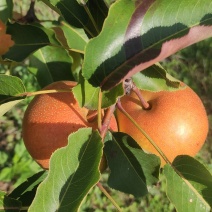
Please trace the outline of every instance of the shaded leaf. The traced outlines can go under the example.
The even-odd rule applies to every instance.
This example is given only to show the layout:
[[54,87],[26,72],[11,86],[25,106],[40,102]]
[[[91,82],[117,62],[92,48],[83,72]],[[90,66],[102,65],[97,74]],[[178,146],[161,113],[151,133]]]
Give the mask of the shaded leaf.
[[87,4],[87,6],[89,10],[93,17],[97,30],[98,34],[99,34],[102,29],[102,27],[106,17],[107,17],[108,13],[108,8],[104,1],[105,0],[89,0]]
[[32,202],[35,196],[36,191],[39,184],[44,180],[47,175],[47,173],[46,171],[42,171],[35,174],[31,177],[27,179],[28,180],[24,182],[12,191],[8,196],[9,197],[18,200],[22,203],[22,206],[29,206]]
[[11,35],[15,43],[15,45],[10,48],[8,52],[4,55],[4,58],[7,59],[20,62],[30,55],[33,52],[39,49],[40,48],[50,44],[50,41],[48,36],[45,31],[41,28],[37,26],[31,25],[21,25],[17,23],[13,23],[15,24],[8,24],[7,33]]
[[[79,103],[81,107],[85,107],[91,110],[96,110],[98,109],[98,105],[100,88],[98,87],[94,87],[81,77],[80,80],[79,84],[73,88],[73,92],[75,97]],[[119,85],[110,90],[102,92],[102,103],[101,107],[103,108],[107,108],[112,105],[116,103],[118,98],[124,94],[124,90],[122,86],[123,85]]]
[[5,23],[6,23],[8,19],[12,17],[13,7],[13,1],[11,0],[1,0],[0,3],[0,20],[4,22]]
[[51,83],[55,81],[66,80],[74,80],[71,69],[72,61],[72,59],[68,54],[65,49],[58,47],[47,46],[40,49],[33,54],[30,58],[30,65],[29,69],[31,73],[33,73],[36,77],[39,83],[39,84],[42,88]]
[[87,27],[87,26],[89,19],[88,15],[85,10],[84,7],[79,4],[78,3],[76,0],[50,0],[49,2],[58,9],[66,21],[71,25],[77,28],[82,28],[87,32],[90,34],[92,34],[88,28]]
[[199,162],[193,158],[189,156],[179,156],[174,160],[173,165],[176,169],[175,171],[169,164],[164,167],[164,173],[166,177],[167,185],[167,195],[176,208],[178,212],[191,211],[195,212],[206,211],[210,211],[212,204],[212,176],[206,168]]
[[180,84],[179,80],[178,80],[174,78],[170,75],[159,65],[154,65],[150,67],[140,72],[139,72],[132,76],[133,81],[138,88],[143,90],[154,91],[159,91],[166,90],[170,91],[178,89]]
[[147,185],[155,184],[158,180],[160,164],[160,160],[157,156],[150,154],[145,153],[131,137],[126,134],[118,132],[120,133],[113,133],[112,135],[113,139],[106,142],[104,150],[108,163],[108,165],[111,171],[108,181],[108,185],[113,188],[126,193],[132,194],[135,196],[145,196],[148,192]]
[[95,38],[90,41],[86,47],[85,60],[83,67],[83,76],[95,87],[101,86],[103,90],[107,90],[119,83],[124,79],[130,77],[136,73],[141,71],[181,49],[201,40],[208,38],[212,35],[212,4],[210,0],[201,1],[195,0],[188,1],[186,0],[173,1],[159,0],[155,1],[151,0],[135,1],[121,0],[115,2],[110,8],[108,17],[105,21],[102,32]]
[[101,141],[101,138],[97,131],[93,132],[91,128],[82,128],[69,136],[69,142],[67,146],[57,150],[53,154],[50,163],[50,168],[49,173],[46,179],[39,185],[36,196],[32,204],[29,209],[29,211],[63,211],[61,212],[75,211],[79,208],[82,201],[89,191],[98,181],[100,177],[100,173],[98,169],[100,162],[102,154],[102,149],[103,145]]
[[2,211],[6,211],[10,212],[14,211],[18,211],[20,210],[22,205],[20,204],[22,203],[14,199],[7,196],[5,192],[0,191],[0,210]]
[[102,27],[103,23],[104,20],[107,15],[107,10],[108,10],[103,0],[90,0],[85,4],[80,4],[75,0],[50,0],[50,3],[58,9],[62,15],[65,20],[71,25],[77,28],[81,28],[84,29],[87,34],[91,37],[93,37],[97,35],[100,31]]

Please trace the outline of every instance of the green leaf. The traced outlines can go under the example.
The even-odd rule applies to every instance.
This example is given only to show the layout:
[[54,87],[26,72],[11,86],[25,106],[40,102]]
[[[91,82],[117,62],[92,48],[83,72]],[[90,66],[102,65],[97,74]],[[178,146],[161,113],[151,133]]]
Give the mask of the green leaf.
[[98,169],[102,155],[102,151],[103,145],[101,141],[101,138],[97,131],[92,132],[92,128],[83,128],[74,133],[69,136],[69,142],[67,146],[57,150],[53,154],[50,163],[50,168],[49,173],[46,179],[38,187],[36,196],[32,204],[29,209],[29,211],[60,211],[64,212],[73,211],[77,211],[81,203],[91,188],[99,181],[100,177],[100,173]]
[[59,33],[64,33],[65,38],[68,45],[68,49],[69,47],[71,51],[74,51],[84,53],[84,51],[85,47],[89,40],[83,29],[81,29],[74,27],[63,21],[61,23],[60,29],[63,31]]
[[[98,109],[98,105],[100,88],[98,87],[94,87],[81,77],[80,80],[79,84],[72,89],[75,97],[81,107],[85,107],[91,110],[95,110]],[[118,85],[109,91],[106,91],[102,92],[102,108],[107,108],[117,102],[117,98],[123,95],[124,93],[124,91],[122,85]]]
[[38,185],[46,178],[47,174],[47,172],[45,171],[41,171],[35,174],[31,177],[27,179],[28,180],[24,182],[12,191],[8,196],[9,197],[18,200],[22,203],[22,206],[29,206],[32,202],[34,198]]
[[139,89],[151,91],[159,91],[166,90],[171,91],[175,90],[179,88],[180,84],[179,80],[178,80],[174,78],[166,72],[167,71],[158,64],[157,66],[156,64],[152,66],[140,72],[139,72],[132,76],[132,79],[135,84]]
[[22,99],[18,99],[20,100],[15,100],[1,104],[0,105],[0,118],[2,116],[16,105],[22,101],[24,100]]
[[84,5],[89,1],[87,0],[77,0],[78,3],[82,5]]
[[212,195],[211,197],[212,191],[212,174],[207,170],[205,166],[198,161],[196,160],[192,157],[185,155],[183,156],[178,156],[173,162],[173,166],[182,174],[184,178],[190,182],[193,186],[203,197],[208,203],[212,208]]
[[0,74],[0,116],[4,115],[7,111],[8,111],[14,106],[23,100],[24,97],[18,97],[18,95],[23,94],[26,92],[25,88],[22,82],[19,78],[12,76],[11,76]]
[[24,86],[21,80],[17,77],[11,76],[0,74],[0,102],[4,101],[6,98],[10,97],[14,97],[20,94],[22,94],[26,91]]
[[9,198],[6,194],[5,192],[0,191],[0,210],[3,211],[19,211],[21,208],[21,202],[18,201],[12,198]]
[[82,28],[89,36],[89,37],[93,37],[97,35],[100,31],[102,27],[103,23],[104,20],[107,15],[107,10],[108,10],[103,0],[90,0],[85,4],[80,4],[75,0],[50,0],[50,3],[54,6],[59,10],[63,17],[68,23],[74,27],[78,28]]
[[108,185],[113,188],[120,191],[131,194],[135,196],[145,196],[148,192],[147,185],[151,185],[157,183],[158,179],[160,164],[160,159],[156,156],[152,154],[148,154],[144,152],[132,138],[126,134],[118,132],[120,133],[112,133],[113,139],[106,142],[104,150],[108,163],[108,165],[111,171],[108,181]]
[[83,59],[82,55],[79,53],[75,52],[71,52],[69,53],[70,55],[73,59],[72,68],[71,66],[72,73],[74,77],[75,80],[73,80],[79,82],[80,80],[81,70]]
[[89,42],[86,47],[85,60],[83,67],[83,76],[95,87],[101,86],[102,90],[107,90],[113,87],[125,79],[130,77],[139,72],[149,67],[157,62],[194,43],[212,36],[212,5],[211,0],[200,1],[196,0],[187,1],[187,0],[170,1],[164,0],[149,0],[137,1],[121,0],[115,2],[110,8],[109,13],[102,30],[100,34]]
[[169,198],[179,212],[185,212],[183,211],[193,212],[210,211],[212,204],[212,176],[208,170],[199,162],[193,158],[189,156],[179,156],[174,160],[173,165],[176,170],[175,170],[169,165],[164,166],[164,173],[166,177],[167,185],[167,194]]
[[4,22],[5,24],[8,20],[8,19],[12,17],[13,5],[13,1],[11,0],[1,0],[0,3],[0,20]]
[[66,80],[74,80],[71,69],[72,61],[72,59],[68,54],[65,49],[58,47],[47,46],[40,49],[33,54],[30,58],[30,65],[29,69],[31,73],[33,73],[36,77],[39,83],[39,84],[42,88],[51,83],[55,81]]
[[7,59],[20,62],[22,61],[32,53],[40,48],[50,44],[50,41],[48,36],[45,31],[41,27],[32,25],[21,25],[17,23],[13,23],[15,24],[8,24],[7,33],[11,35],[12,35],[12,39],[15,43],[15,45],[10,48],[8,52],[4,55],[4,59]]
[[50,3],[58,9],[66,21],[71,25],[78,28],[82,28],[84,29],[91,34],[92,34],[87,27],[87,24],[89,20],[88,14],[86,12],[83,6],[79,5],[77,1],[75,0],[50,0]]

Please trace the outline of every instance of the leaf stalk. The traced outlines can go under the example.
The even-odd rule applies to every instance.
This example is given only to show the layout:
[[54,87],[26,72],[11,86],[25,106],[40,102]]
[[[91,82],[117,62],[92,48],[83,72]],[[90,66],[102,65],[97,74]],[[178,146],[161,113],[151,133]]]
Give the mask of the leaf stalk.
[[155,143],[151,138],[140,126],[126,111],[122,106],[120,99],[119,99],[117,103],[117,107],[120,111],[121,112],[132,122],[135,126],[148,140],[154,147],[165,161],[172,166],[171,162],[169,160],[163,152]]

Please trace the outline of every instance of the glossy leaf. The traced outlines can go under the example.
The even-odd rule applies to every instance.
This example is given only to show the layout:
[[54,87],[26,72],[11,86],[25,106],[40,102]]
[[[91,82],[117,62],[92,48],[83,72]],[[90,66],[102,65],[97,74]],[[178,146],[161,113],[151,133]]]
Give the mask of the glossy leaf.
[[187,0],[170,1],[164,0],[144,0],[135,1],[121,0],[115,2],[110,8],[108,16],[104,24],[102,32],[95,38],[90,41],[86,48],[85,57],[85,61],[83,67],[83,76],[95,87],[100,86],[103,90],[107,90],[119,83],[124,79],[132,76],[136,73],[141,71],[149,67],[157,62],[194,43],[212,36],[212,2],[209,0],[200,1],[196,0],[187,1]]
[[5,24],[8,20],[8,19],[12,17],[13,5],[13,1],[11,0],[1,0],[0,3],[0,20],[4,22]]
[[49,174],[45,180],[38,186],[37,193],[33,202],[28,211],[34,211],[77,211],[82,201],[85,197],[89,191],[98,181],[100,177],[100,173],[98,169],[102,155],[102,151],[103,145],[101,141],[101,138],[97,131],[93,132],[91,128],[83,128],[74,133],[69,136],[69,143],[66,147],[56,150],[51,157]]
[[71,69],[72,62],[72,58],[70,57],[65,49],[58,47],[46,46],[36,51],[30,58],[30,69],[29,67],[30,72],[34,74],[38,80],[39,84],[42,88],[51,83],[55,81],[66,80],[74,80]]
[[50,41],[48,36],[45,31],[41,28],[37,26],[29,25],[22,25],[16,23],[12,24],[8,24],[7,33],[11,35],[13,40],[16,44],[10,48],[8,52],[4,55],[4,59],[7,59],[20,62],[30,55],[33,52],[39,49],[40,48],[50,44]]
[[108,185],[114,189],[127,193],[132,194],[135,196],[142,196],[148,194],[147,185],[152,185],[158,181],[159,170],[160,164],[160,160],[157,156],[150,154],[145,153],[131,137],[126,134],[122,133],[112,133],[112,140],[106,142],[104,150],[108,163],[108,165],[111,171],[108,181]]
[[169,165],[164,166],[164,173],[166,177],[167,185],[167,194],[169,198],[179,212],[190,211],[195,212],[206,211],[210,211],[212,206],[212,176],[210,172],[199,162],[193,158],[189,156],[179,156],[174,160],[173,165],[176,170],[175,170]]
[[[97,110],[98,108],[99,96],[100,88],[98,87],[94,87],[85,80],[81,78],[80,77],[80,81],[78,85],[73,88],[73,91],[74,95],[81,107],[85,107],[91,110]],[[124,94],[124,90],[121,84],[108,91],[106,91],[102,92],[102,98],[101,107],[103,108],[107,108],[112,105],[116,103],[118,98]]]
[[159,91],[166,90],[170,91],[178,89],[180,84],[179,80],[178,80],[174,78],[170,75],[158,64],[156,65],[154,65],[140,72],[139,72],[132,76],[132,79],[135,84],[138,88],[143,90],[154,91],[154,92]]

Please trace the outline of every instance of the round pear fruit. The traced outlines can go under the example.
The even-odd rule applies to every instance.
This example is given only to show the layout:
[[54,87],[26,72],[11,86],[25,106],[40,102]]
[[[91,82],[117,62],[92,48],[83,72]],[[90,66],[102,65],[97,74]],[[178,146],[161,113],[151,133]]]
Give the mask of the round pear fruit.
[[[91,127],[94,129],[98,128],[97,120],[88,121],[86,117],[89,112],[89,110],[85,108],[81,108],[75,98],[71,90],[75,85],[76,87],[76,82],[68,81],[59,81],[51,84],[44,88],[44,90],[50,90],[54,89],[61,90],[69,90],[71,91],[64,92],[45,94],[35,96],[33,100],[30,103],[25,113],[23,121],[23,130],[22,134],[25,145],[28,151],[33,158],[39,165],[45,169],[49,169],[49,160],[53,152],[57,149],[67,145],[68,139],[69,134],[76,131],[80,128],[85,127]],[[116,131],[117,129],[117,124],[114,116],[113,116],[110,123],[110,129]],[[106,161],[104,157],[103,158],[104,161],[101,162],[100,169],[101,171],[101,166],[104,170]]]
[[[133,91],[130,95],[123,96],[121,99],[122,106],[126,111],[150,137],[171,162],[179,155],[186,155],[195,156],[205,142],[207,136],[209,125],[205,109],[200,99],[194,91],[190,87],[183,85],[186,87],[169,93],[169,91],[153,92],[140,90],[141,94],[145,100],[149,103],[150,107],[144,110],[137,96]],[[158,155],[161,159],[161,163],[162,167],[166,163],[159,153],[148,140],[122,112],[118,108],[117,113],[117,119],[119,131],[129,134],[139,145],[144,151]]]

